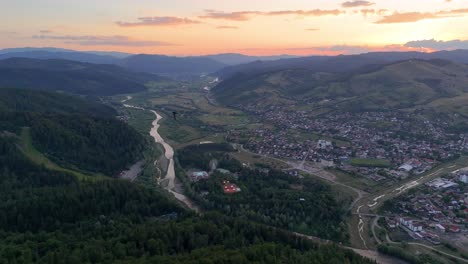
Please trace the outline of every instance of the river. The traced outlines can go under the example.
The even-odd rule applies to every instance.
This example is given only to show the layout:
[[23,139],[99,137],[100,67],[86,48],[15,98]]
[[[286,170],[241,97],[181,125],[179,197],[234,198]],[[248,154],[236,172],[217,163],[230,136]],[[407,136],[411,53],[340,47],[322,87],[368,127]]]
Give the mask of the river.
[[[164,118],[153,110],[149,110],[151,112],[157,117],[152,123],[152,127],[150,131],[150,136],[158,143],[162,145],[164,149],[164,153],[165,157],[169,162],[167,170],[165,177],[160,179],[159,182],[167,182],[167,185],[163,187],[169,192],[173,194],[175,198],[183,203],[188,207],[194,211],[199,212],[199,208],[187,197],[183,194],[175,191],[175,182],[176,178],[175,176],[174,155],[174,151],[173,147],[168,144],[158,132],[160,126],[159,122]],[[148,110],[140,107],[134,106],[132,105],[124,104],[123,103],[124,107],[137,109],[142,110]],[[124,103],[132,98],[131,96],[127,96],[128,97],[120,102]]]

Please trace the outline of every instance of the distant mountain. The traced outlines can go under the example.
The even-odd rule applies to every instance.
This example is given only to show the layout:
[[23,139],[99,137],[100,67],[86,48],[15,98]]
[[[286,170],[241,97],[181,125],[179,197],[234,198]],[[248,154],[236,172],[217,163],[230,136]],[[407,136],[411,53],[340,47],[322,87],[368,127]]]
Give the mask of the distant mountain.
[[155,75],[131,72],[123,68],[113,65],[101,65],[65,60],[46,60],[22,58],[10,58],[12,59],[0,60],[0,87],[8,87],[55,91],[63,91],[71,93],[89,95],[112,95],[116,94],[138,92],[146,89],[144,84],[151,81],[160,81],[166,79]]
[[377,52],[354,55],[324,56],[313,56],[271,61],[256,61],[251,63],[227,67],[213,74],[214,75],[223,79],[226,79],[237,74],[259,74],[273,71],[297,68],[306,69],[315,72],[327,72],[336,73],[345,72],[358,69],[367,65],[381,65],[394,62],[411,59],[422,59],[426,60],[435,59],[444,59],[453,61],[459,63],[468,64],[468,50],[456,50],[454,51],[443,51],[431,53],[409,52]]
[[226,65],[212,59],[204,57],[175,57],[159,55],[151,55],[141,54],[132,56],[122,59],[118,64],[133,71],[159,74],[169,76],[199,75],[204,74],[208,74],[219,70],[225,67]]
[[109,56],[114,57],[120,59],[121,59],[134,55],[134,54],[120,52],[110,51],[109,52],[105,51],[87,51],[83,53],[85,53],[94,54],[104,56]]
[[468,105],[468,85],[468,65],[455,63],[445,60],[435,59],[437,60],[409,60],[383,65],[373,65],[338,73],[317,72],[316,69],[306,69],[296,68],[252,75],[239,74],[222,82],[212,90],[217,99],[224,104],[233,105],[279,105],[287,100],[319,105],[324,108],[332,108],[336,110],[351,111],[391,110],[407,108],[431,106],[439,100],[459,98],[456,103]]
[[27,52],[39,51],[52,52],[77,52],[73,50],[59,48],[49,47],[38,48],[30,47],[22,47],[20,48],[14,48],[0,49],[0,54],[14,53]]
[[203,56],[209,58],[210,58],[217,61],[227,65],[234,65],[250,63],[256,61],[266,61],[283,59],[292,58],[296,58],[297,56],[288,55],[266,56],[250,56],[241,54],[231,53],[227,53],[223,54],[219,54]]
[[26,50],[22,51],[17,51],[5,53],[0,53],[0,60],[4,59],[15,58],[45,59],[58,59],[92,63],[101,64],[116,64],[119,59],[113,56],[107,55],[101,55],[90,53],[70,51],[59,51],[37,50]]

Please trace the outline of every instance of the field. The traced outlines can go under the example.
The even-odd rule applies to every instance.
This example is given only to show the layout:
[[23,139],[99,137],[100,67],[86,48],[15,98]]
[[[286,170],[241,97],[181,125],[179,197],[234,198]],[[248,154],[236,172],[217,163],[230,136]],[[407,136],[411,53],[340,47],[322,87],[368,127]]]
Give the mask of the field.
[[378,159],[363,159],[357,158],[355,159],[351,159],[349,162],[350,165],[361,167],[380,167],[384,168],[392,166],[391,165],[391,164],[388,160]]
[[331,173],[337,178],[338,182],[361,190],[371,191],[372,192],[380,190],[380,189],[386,187],[382,184],[358,175],[356,176],[351,175],[345,172],[338,170],[327,170]]

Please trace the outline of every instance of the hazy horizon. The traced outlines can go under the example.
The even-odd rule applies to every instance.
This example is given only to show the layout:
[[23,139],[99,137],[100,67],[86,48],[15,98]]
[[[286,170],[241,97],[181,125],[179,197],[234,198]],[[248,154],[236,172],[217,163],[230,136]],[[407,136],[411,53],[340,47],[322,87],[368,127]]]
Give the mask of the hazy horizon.
[[113,51],[131,53],[161,54],[183,56],[228,53],[240,53],[248,55],[274,55],[279,54],[302,55],[330,55],[362,53],[376,51],[431,51],[468,48],[468,4],[463,1],[429,0],[422,5],[420,1],[334,1],[279,0],[266,2],[258,0],[233,2],[212,0],[190,1],[179,0],[175,1],[162,0],[157,2],[145,0],[129,1],[97,1],[86,0],[72,3],[56,0],[27,1],[21,0],[7,3],[0,13],[3,20],[0,36],[0,48],[29,47],[57,47],[85,51]]

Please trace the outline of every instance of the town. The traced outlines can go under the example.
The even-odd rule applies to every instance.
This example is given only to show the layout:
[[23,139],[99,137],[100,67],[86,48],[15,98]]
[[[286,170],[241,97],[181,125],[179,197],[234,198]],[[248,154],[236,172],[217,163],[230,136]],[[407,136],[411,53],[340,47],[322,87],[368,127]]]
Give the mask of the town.
[[457,170],[442,178],[437,178],[420,187],[414,189],[396,200],[387,202],[385,207],[385,211],[389,211],[386,220],[387,226],[390,231],[390,236],[397,232],[397,227],[406,232],[412,239],[425,240],[436,245],[444,241],[449,241],[459,247],[464,248],[468,247],[468,168]]
[[240,132],[234,130],[230,132],[229,137],[230,141],[243,144],[244,148],[254,153],[287,160],[306,161],[315,162],[323,167],[334,167],[349,173],[363,176],[377,182],[388,180],[400,180],[412,175],[422,174],[442,162],[456,158],[468,150],[468,133],[464,131],[451,131],[453,125],[446,120],[438,119],[429,120],[422,115],[399,112],[373,112],[353,113],[349,112],[330,114],[315,117],[306,111],[287,111],[279,107],[271,107],[265,110],[256,106],[246,106],[243,110],[255,115],[266,124],[272,124]]

